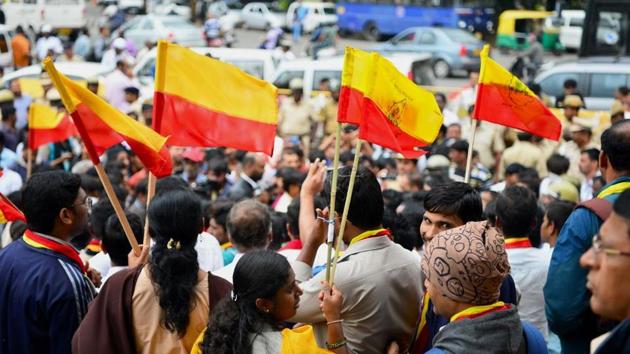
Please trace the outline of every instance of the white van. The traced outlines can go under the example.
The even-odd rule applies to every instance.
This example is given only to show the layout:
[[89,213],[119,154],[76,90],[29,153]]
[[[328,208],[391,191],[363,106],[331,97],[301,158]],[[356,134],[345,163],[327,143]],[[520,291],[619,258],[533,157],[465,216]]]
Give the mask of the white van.
[[86,7],[85,0],[7,0],[2,6],[7,21],[6,26],[11,29],[15,28],[18,24],[26,27],[30,25],[39,31],[42,25],[46,24],[50,25],[54,29],[74,29],[86,26]]
[[[341,81],[341,75],[344,60],[343,56],[315,60],[305,58],[282,62],[276,70],[276,74],[272,83],[284,94],[288,93],[289,83],[293,78],[302,78],[304,85],[304,93],[307,97],[318,93],[320,80],[325,79]],[[432,71],[430,65],[432,56],[429,54],[415,54],[398,53],[383,56],[391,61],[400,72],[418,84],[427,85],[431,85],[431,78],[426,75]]]
[[[308,10],[307,14],[303,21],[303,30],[306,34],[311,32],[320,25],[337,25],[337,17],[334,3],[314,2],[302,2],[301,6],[306,7]],[[294,2],[288,7],[286,18],[286,25],[289,29],[292,26],[297,8],[301,4],[298,2]]]

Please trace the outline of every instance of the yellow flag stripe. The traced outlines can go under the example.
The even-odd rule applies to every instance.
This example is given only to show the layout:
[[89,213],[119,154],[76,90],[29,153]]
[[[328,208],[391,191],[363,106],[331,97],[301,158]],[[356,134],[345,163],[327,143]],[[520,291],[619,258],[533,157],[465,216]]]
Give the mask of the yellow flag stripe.
[[[222,112],[229,116],[241,118],[263,123],[277,124],[277,89],[269,83],[247,74],[235,66],[198,54],[189,49],[162,41],[159,44],[156,68],[156,91],[166,93],[180,97],[192,103],[216,112]],[[239,102],[257,102],[253,105],[244,105]],[[234,93],[241,95],[235,98]]]
[[29,108],[29,129],[51,129],[56,128],[65,115],[59,112],[55,109],[47,105],[39,103],[32,103]]
[[485,45],[480,55],[482,62],[479,81],[480,84],[497,85],[505,86],[534,97],[537,97],[529,88],[511,73],[493,60],[493,59],[489,57],[489,45]]
[[81,103],[87,106],[108,126],[119,134],[132,139],[158,152],[166,142],[167,138],[163,137],[147,126],[134,120],[116,109],[101,98],[90,91],[69,79],[57,71],[51,59],[47,58],[44,62],[44,66],[49,73],[54,84],[60,92],[65,106],[71,113],[75,110],[77,105]]

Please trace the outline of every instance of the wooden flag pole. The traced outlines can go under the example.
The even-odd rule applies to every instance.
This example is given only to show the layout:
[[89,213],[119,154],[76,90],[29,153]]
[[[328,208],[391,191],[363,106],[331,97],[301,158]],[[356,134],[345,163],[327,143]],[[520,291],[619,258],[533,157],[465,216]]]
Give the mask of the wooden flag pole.
[[111,182],[104,169],[101,163],[99,163],[94,166],[101,181],[104,187],[106,193],[109,199],[122,226],[126,236],[136,256],[138,256],[141,254],[141,250],[130,226],[128,220],[122,207],[118,199],[112,186]]
[[[89,153],[100,180],[120,222],[127,238],[135,254],[140,257],[141,250],[130,226],[123,209],[115,193],[110,180],[101,164],[95,149],[88,135],[81,119],[75,119],[74,122],[80,134]],[[53,83],[59,92],[63,102],[69,112],[74,113],[76,108],[69,94],[64,86],[51,58],[47,57],[43,62],[43,66],[50,76]]]
[[355,150],[355,154],[352,168],[346,197],[342,217],[340,223],[339,233],[337,238],[334,257],[330,277],[330,281],[329,283],[331,287],[334,285],[334,280],[336,268],[338,261],[340,252],[340,248],[344,233],[351,200],[352,198],[354,184],[358,168],[358,164],[360,159],[362,140],[359,139],[356,145]]
[[26,180],[30,179],[30,178],[32,174],[33,162],[33,153],[32,149],[29,148],[28,147],[26,152],[27,154],[27,167],[26,165],[27,173]]
[[476,132],[478,123],[478,120],[474,118],[470,118],[472,119],[471,135],[467,154],[467,159],[464,182],[469,183],[472,165],[473,146],[474,146],[476,136]]
[[149,234],[149,218],[148,211],[150,203],[155,193],[156,183],[156,178],[153,173],[149,172],[147,188],[146,212],[143,240],[143,244],[146,248],[150,243],[151,238]]
[[327,242],[328,248],[327,252],[326,273],[326,281],[330,283],[331,281],[331,271],[332,253],[334,240],[335,218],[336,215],[335,210],[337,188],[338,172],[340,153],[341,127],[341,123],[337,123],[334,155],[331,188],[331,192],[329,208],[329,217],[327,235]]

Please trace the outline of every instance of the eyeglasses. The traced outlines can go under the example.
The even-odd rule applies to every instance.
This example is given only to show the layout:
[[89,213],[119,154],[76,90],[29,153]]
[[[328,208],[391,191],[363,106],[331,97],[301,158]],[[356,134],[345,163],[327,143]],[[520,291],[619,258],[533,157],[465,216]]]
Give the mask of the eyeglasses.
[[83,203],[74,204],[68,207],[69,208],[73,208],[75,207],[84,205],[87,206],[88,210],[91,210],[93,205],[93,203],[92,198],[88,197],[87,196]]
[[608,255],[615,256],[630,256],[630,252],[626,252],[622,251],[612,248],[607,248],[602,246],[602,243],[601,238],[599,233],[593,236],[592,245],[592,247],[595,253],[598,254],[602,252]]

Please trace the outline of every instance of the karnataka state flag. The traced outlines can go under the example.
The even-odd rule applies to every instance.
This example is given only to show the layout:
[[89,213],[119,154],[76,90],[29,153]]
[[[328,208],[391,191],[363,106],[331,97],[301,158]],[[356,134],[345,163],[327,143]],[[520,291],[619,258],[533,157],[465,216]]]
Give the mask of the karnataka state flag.
[[519,79],[489,57],[489,46],[485,45],[481,53],[481,67],[473,118],[490,122],[510,127],[530,133],[534,135],[553,140],[558,141],[562,130],[561,123],[537,96]]
[[31,150],[37,149],[40,145],[64,141],[70,137],[78,135],[78,133],[68,114],[58,112],[55,108],[39,103],[32,103],[29,108],[28,125],[28,145]]
[[216,147],[230,147],[243,150],[272,154],[276,133],[278,112],[277,101],[277,90],[273,85],[247,74],[235,66],[198,54],[189,49],[160,40],[158,47],[154,100],[153,126],[156,131],[170,137],[167,144],[177,146]]
[[107,149],[124,141],[128,144],[147,169],[157,177],[168,176],[172,174],[172,163],[170,154],[165,144],[167,139],[143,124],[127,116],[110,105],[101,98],[85,88],[69,79],[57,71],[51,59],[47,58],[44,62],[44,66],[55,86],[60,93],[63,103],[70,113],[81,136],[92,161],[95,165],[100,163],[99,156],[103,154]]
[[438,135],[443,118],[433,94],[419,87],[398,71],[392,63],[377,53],[370,53],[348,47],[345,52],[344,64],[337,121],[359,125],[359,137],[363,139],[398,152],[407,158],[416,158],[426,153],[418,148],[430,145]]
[[7,198],[2,194],[0,194],[0,224],[5,224],[9,222],[17,221],[21,221],[26,223],[26,219],[23,213]]

